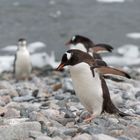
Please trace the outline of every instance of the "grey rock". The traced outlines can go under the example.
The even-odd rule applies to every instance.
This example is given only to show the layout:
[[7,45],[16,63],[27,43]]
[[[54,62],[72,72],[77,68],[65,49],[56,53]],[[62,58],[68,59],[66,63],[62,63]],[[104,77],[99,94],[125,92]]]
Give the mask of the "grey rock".
[[139,140],[140,138],[140,127],[133,125],[129,125],[129,127],[128,125],[124,131],[124,135],[130,137],[130,138],[134,138]]
[[7,108],[3,107],[0,106],[0,116],[4,116],[7,111]]
[[118,138],[118,140],[132,140],[132,139],[125,136],[121,136],[116,138]]
[[111,136],[103,134],[95,134],[97,135],[93,135],[93,139],[98,140],[117,140],[117,139]]
[[16,90],[10,89],[1,89],[0,92],[0,96],[7,95],[11,95],[9,96],[14,97],[18,96],[18,94]]
[[18,102],[25,102],[30,101],[34,99],[34,97],[30,95],[24,95],[26,96],[15,97],[14,96],[13,101]]
[[20,111],[13,108],[7,108],[7,112],[5,113],[4,117],[9,118],[16,118],[20,117]]
[[0,137],[4,138],[1,140],[11,140],[20,139],[24,139],[29,138],[29,131],[33,130],[36,131],[41,131],[41,125],[37,122],[25,122],[21,123],[12,125],[4,125],[1,127],[0,128]]
[[30,131],[29,133],[29,137],[36,138],[42,135],[44,135],[39,131]]
[[84,133],[85,134],[80,134],[74,137],[72,140],[92,140],[92,136],[88,134]]
[[2,101],[6,104],[9,104],[7,103],[11,102],[11,97],[8,95],[3,95],[5,96],[1,96],[0,99]]
[[57,136],[55,137],[53,137],[52,140],[61,140],[63,139]]
[[0,106],[5,106],[6,105],[4,101],[0,99]]
[[58,100],[63,100],[65,98],[64,95],[55,95],[55,99]]
[[72,137],[73,137],[77,134],[78,130],[77,128],[69,128],[65,129],[63,133],[66,135],[68,135]]
[[35,139],[36,140],[51,140],[53,139],[47,136],[40,136]]
[[135,95],[136,98],[140,97],[140,91],[138,91]]
[[62,87],[65,92],[67,91],[71,91],[70,92],[74,90],[73,88],[72,81],[70,78],[64,78],[62,82]]

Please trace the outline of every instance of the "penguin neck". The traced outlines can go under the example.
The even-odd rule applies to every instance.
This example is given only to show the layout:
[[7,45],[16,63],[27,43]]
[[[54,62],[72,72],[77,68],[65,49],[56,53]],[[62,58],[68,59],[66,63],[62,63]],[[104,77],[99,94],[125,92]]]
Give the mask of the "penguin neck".
[[26,51],[27,50],[27,46],[23,45],[24,46],[19,46],[18,50],[21,51]]

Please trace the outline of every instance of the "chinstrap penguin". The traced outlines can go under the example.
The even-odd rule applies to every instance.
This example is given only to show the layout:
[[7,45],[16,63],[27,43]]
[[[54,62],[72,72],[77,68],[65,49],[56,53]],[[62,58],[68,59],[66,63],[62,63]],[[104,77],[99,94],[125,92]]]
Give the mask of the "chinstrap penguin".
[[27,47],[27,43],[26,39],[21,38],[21,39],[18,40],[18,47],[15,55],[14,66],[14,75],[17,80],[27,80],[30,76],[32,68],[31,60],[29,51],[28,51]]
[[101,73],[100,75],[100,70],[105,68],[106,74],[108,70],[111,71],[113,71],[113,74],[116,74],[129,78],[129,75],[126,73],[122,71],[106,66],[103,62],[93,59],[93,57],[86,53],[79,50],[73,49],[72,50],[68,50],[62,57],[61,63],[60,64],[57,69],[58,70],[62,69],[63,67],[67,66],[69,67],[72,80],[75,92],[78,97],[80,101],[87,110],[92,114],[91,117],[86,121],[89,121],[98,116],[103,112],[111,113],[112,114],[116,114],[123,117],[124,116],[128,116],[128,114],[126,114],[117,109],[111,100],[109,91],[106,83],[102,75]]

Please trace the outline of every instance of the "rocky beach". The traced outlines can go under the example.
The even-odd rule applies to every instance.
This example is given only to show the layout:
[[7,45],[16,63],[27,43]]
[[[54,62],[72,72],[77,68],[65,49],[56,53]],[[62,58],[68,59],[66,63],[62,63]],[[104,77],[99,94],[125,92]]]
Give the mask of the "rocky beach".
[[[140,47],[140,29],[139,31],[140,11],[139,9],[140,1],[138,0],[78,0],[74,1],[70,0],[39,0],[30,0],[26,1],[20,0],[0,0],[0,43],[1,41],[0,50],[0,140],[140,140]],[[118,77],[119,81],[113,81],[110,79],[106,79],[107,83],[113,103],[123,112],[130,114],[131,115],[123,118],[116,115],[112,115],[105,113],[94,119],[89,124],[83,121],[85,117],[89,114],[81,104],[75,94],[73,87],[71,78],[68,70],[58,71],[54,70],[58,65],[61,57],[67,48],[63,44],[74,34],[79,34],[87,36],[97,43],[108,43],[114,47],[113,53],[102,57],[110,66],[122,69],[128,73],[133,78],[129,79]],[[31,55],[31,59],[33,67],[31,78],[27,81],[16,81],[13,75],[13,67],[14,55],[17,48],[16,43],[19,37],[25,37],[28,42],[28,48]]]
[[[90,123],[86,123],[82,120],[89,114],[84,108],[79,101],[74,92],[70,75],[68,69],[60,72],[54,70],[51,66],[48,65],[40,69],[34,67],[30,81],[16,81],[13,77],[12,72],[5,72],[1,73],[0,78],[0,140],[72,140],[116,140],[139,140],[140,136],[139,131],[140,133],[140,70],[138,66],[133,65],[129,66],[121,67],[131,75],[132,79],[128,79],[122,78],[119,82],[113,81],[109,79],[106,80],[110,91],[111,97],[115,105],[121,110],[126,113],[131,114],[131,116],[126,117],[122,118],[115,115],[112,115],[105,113],[100,116],[96,118]],[[123,60],[126,56],[122,55]]]

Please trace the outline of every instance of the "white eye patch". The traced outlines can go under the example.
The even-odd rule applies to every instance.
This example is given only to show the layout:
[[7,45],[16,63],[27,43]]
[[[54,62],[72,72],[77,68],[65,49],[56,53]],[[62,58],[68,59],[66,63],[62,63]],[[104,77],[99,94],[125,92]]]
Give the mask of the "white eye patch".
[[76,38],[76,36],[73,36],[72,39],[73,42]]
[[67,60],[70,60],[72,55],[73,54],[67,52],[65,53],[67,57]]

